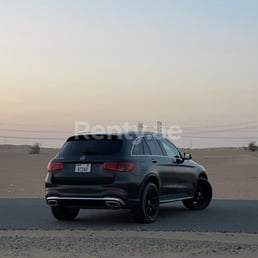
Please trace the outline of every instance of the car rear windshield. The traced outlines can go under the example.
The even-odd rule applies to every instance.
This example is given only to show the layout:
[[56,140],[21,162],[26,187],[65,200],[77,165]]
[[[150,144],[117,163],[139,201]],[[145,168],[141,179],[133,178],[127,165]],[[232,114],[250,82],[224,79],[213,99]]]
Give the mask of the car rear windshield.
[[60,152],[61,155],[66,156],[71,156],[92,155],[110,155],[119,153],[121,151],[123,142],[122,140],[117,138],[118,137],[109,137],[109,138],[105,136],[106,137],[87,137],[86,139],[83,137],[72,137],[65,143]]

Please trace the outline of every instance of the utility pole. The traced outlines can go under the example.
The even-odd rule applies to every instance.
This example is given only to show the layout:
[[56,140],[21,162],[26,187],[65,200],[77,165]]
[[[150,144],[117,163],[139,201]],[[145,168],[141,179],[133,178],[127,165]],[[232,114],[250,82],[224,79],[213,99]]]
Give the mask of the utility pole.
[[142,132],[143,130],[143,123],[138,121],[138,131]]
[[157,121],[157,133],[163,134],[162,133],[162,122],[161,121]]

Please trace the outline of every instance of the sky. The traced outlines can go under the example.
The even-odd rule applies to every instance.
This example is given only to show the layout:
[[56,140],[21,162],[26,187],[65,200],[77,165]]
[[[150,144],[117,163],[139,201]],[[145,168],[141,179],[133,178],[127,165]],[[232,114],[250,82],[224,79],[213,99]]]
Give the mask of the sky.
[[[218,0],[101,0],[43,0],[0,0],[0,144],[12,142],[7,136],[22,138],[38,136],[43,137],[57,137],[54,131],[63,132],[64,136],[73,130],[76,121],[84,121],[92,125],[121,125],[125,123],[136,124],[140,120],[146,125],[154,125],[158,119],[167,127],[175,125],[180,126],[186,134],[209,137],[222,137],[198,145],[219,145],[226,141],[223,137],[234,137],[227,145],[243,144],[243,141],[258,140],[258,107],[258,1]],[[30,129],[36,134],[31,135]]]

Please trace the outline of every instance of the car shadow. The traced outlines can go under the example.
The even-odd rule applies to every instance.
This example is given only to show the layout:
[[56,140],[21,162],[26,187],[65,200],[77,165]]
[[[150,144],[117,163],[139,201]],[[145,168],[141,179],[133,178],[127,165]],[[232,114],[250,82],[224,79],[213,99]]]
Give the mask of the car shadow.
[[[81,226],[86,226],[97,228],[101,227],[102,228],[109,228],[111,224],[117,228],[120,227],[124,227],[128,229],[128,226],[133,227],[146,227],[146,224],[142,224],[136,223],[132,217],[130,210],[81,210],[79,215],[74,221],[70,222],[74,225],[78,224]],[[153,225],[168,223],[172,222],[176,222],[179,218],[181,221],[184,216],[189,216],[189,210],[182,206],[169,205],[163,206],[163,204],[160,208],[159,215],[157,221]],[[68,222],[63,222],[66,223]],[[148,224],[151,225],[153,224]]]

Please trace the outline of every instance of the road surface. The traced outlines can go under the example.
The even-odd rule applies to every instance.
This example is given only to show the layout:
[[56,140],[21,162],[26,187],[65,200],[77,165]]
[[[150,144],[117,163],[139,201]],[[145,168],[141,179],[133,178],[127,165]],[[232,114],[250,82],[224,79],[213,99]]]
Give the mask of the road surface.
[[81,210],[79,215],[75,221],[69,222],[62,222],[58,221],[53,218],[49,208],[46,204],[44,199],[0,199],[0,230],[61,230],[65,229],[70,230],[119,230],[142,231],[186,231],[207,232],[258,233],[258,225],[257,221],[258,215],[258,201],[217,200],[213,201],[209,208],[203,211],[189,211],[180,203],[167,204],[161,206],[158,221],[152,224],[135,224],[131,217],[130,211],[126,210]]

